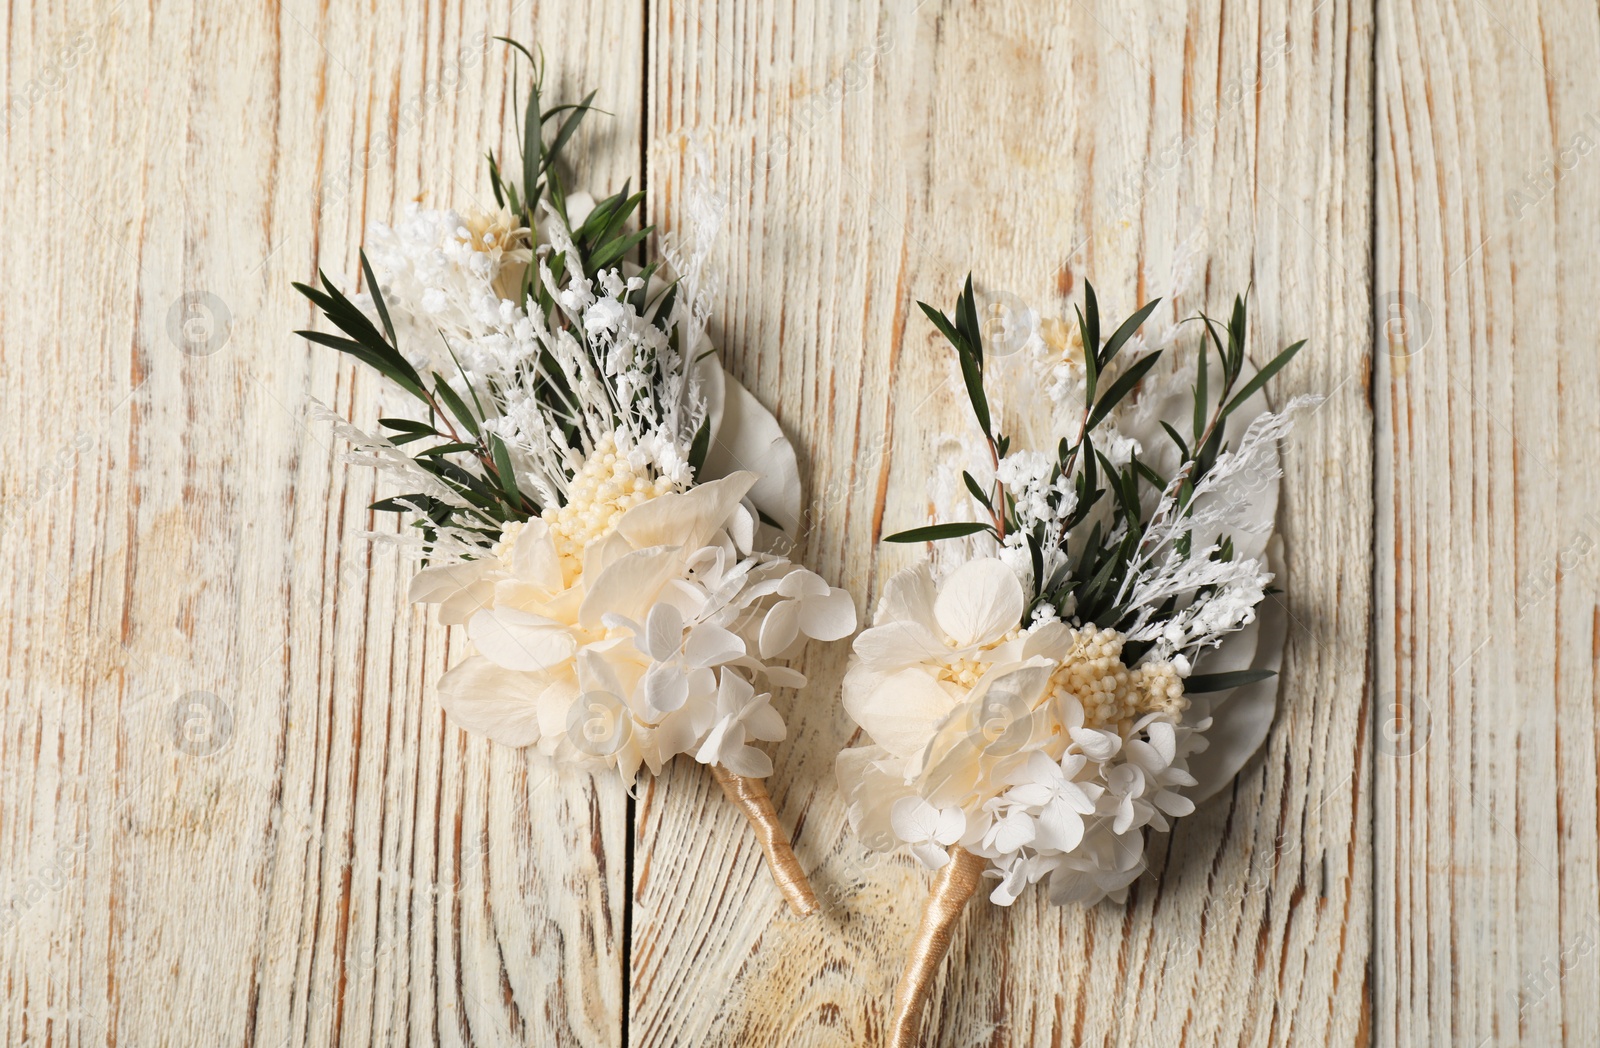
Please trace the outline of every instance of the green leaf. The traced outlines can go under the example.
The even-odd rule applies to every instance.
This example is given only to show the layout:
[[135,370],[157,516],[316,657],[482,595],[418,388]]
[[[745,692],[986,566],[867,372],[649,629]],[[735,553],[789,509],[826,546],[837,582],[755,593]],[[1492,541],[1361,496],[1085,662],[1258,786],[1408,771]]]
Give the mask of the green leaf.
[[523,149],[523,203],[529,218],[533,216],[539,197],[538,183],[542,169],[542,124],[539,103],[539,80],[535,76],[530,83],[530,93],[525,114]]
[[397,341],[391,319],[380,288],[364,250],[360,250],[359,254],[361,265],[367,282],[369,293],[373,299],[377,311],[379,315],[389,344],[397,347]]
[[908,530],[884,537],[883,541],[889,542],[908,543],[931,541],[968,536],[993,529],[991,525],[977,522],[964,522],[934,525]]
[[519,505],[523,500],[515,478],[515,473],[508,449],[503,440],[496,434],[489,434],[489,440],[497,475],[502,491],[510,496],[510,500],[513,505]]
[[604,246],[596,250],[590,259],[591,271],[597,271],[610,268],[623,258],[627,252],[644,240],[654,228],[648,226],[635,232],[613,240]]
[[1259,389],[1290,361],[1305,344],[1306,340],[1301,340],[1287,347],[1258,371],[1227,404],[1223,411],[1223,417],[1229,414]]
[[992,512],[994,508],[989,497],[984,493],[975,479],[969,472],[963,471],[962,475],[967,489],[979,503]]
[[1203,337],[1200,343],[1196,385],[1194,389],[1195,398],[1193,416],[1193,438],[1197,443],[1202,438],[1205,426],[1209,395],[1208,390],[1208,351]]
[[480,436],[479,421],[466,404],[442,376],[437,376],[435,384],[435,392],[449,410],[468,430],[475,437]]
[[1140,359],[1133,364],[1114,382],[1096,404],[1088,419],[1087,428],[1091,430],[1096,426],[1128,395],[1142,378],[1157,362],[1162,351],[1157,350]]
[[548,169],[557,159],[562,149],[574,133],[591,108],[591,104],[597,92],[592,91],[579,104],[569,107],[557,107],[543,114],[545,119],[565,108],[572,108],[575,112],[562,122],[552,142],[547,149],[543,168]]
[[1227,690],[1270,678],[1275,675],[1275,671],[1267,670],[1245,670],[1211,674],[1193,674],[1184,681],[1183,688],[1186,694],[1200,694]]
[[1191,456],[1187,445],[1174,428],[1164,420],[1161,420],[1161,424],[1180,451],[1182,461],[1187,461]]
[[982,331],[976,311],[972,277],[969,272],[962,293],[958,300],[956,312],[956,326],[965,338],[970,352],[981,367],[983,359]]
[[963,339],[943,313],[927,303],[919,301],[918,305],[924,313],[951,345],[959,351],[963,349]]
[[1132,337],[1153,311],[1161,300],[1155,299],[1145,304],[1122,324],[1107,342],[1099,362],[1102,367],[1110,363],[1122,346]]

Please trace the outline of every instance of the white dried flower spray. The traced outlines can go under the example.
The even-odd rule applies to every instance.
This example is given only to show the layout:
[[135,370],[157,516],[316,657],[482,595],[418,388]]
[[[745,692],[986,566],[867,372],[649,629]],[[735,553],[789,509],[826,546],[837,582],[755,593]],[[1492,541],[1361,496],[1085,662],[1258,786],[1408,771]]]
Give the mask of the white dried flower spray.
[[[853,826],[874,849],[905,847],[938,874],[913,959],[898,994],[891,1044],[916,1044],[920,1009],[950,925],[977,884],[987,877],[991,902],[1010,906],[1030,885],[1043,883],[1056,903],[1121,900],[1144,867],[1145,834],[1166,829],[1214,785],[1195,775],[1216,730],[1227,743],[1207,778],[1229,778],[1258,743],[1215,698],[1268,686],[1277,655],[1257,648],[1256,616],[1273,576],[1267,561],[1280,474],[1278,446],[1303,398],[1280,413],[1269,412],[1261,389],[1300,349],[1296,342],[1255,371],[1245,362],[1246,308],[1241,297],[1226,322],[1206,318],[1154,332],[1152,301],[1112,330],[1104,329],[1092,286],[1072,323],[1012,309],[1035,326],[1015,352],[988,358],[970,277],[952,315],[921,305],[952,347],[977,420],[977,438],[956,438],[934,482],[944,522],[889,536],[888,541],[936,541],[935,557],[890,578],[870,628],[858,636],[842,692],[846,709],[871,741],[839,755],[838,774]],[[1233,700],[1254,710],[1260,697]]]
[[681,754],[711,766],[729,793],[758,824],[780,885],[802,914],[817,908],[759,780],[773,771],[765,744],[784,738],[785,724],[771,702],[774,687],[801,687],[806,678],[783,663],[809,640],[839,640],[856,630],[853,598],[776,551],[799,518],[796,456],[770,413],[718,366],[705,334],[709,307],[707,259],[723,209],[701,170],[688,193],[691,236],[668,246],[669,264],[627,261],[652,230],[628,228],[644,194],[623,191],[598,201],[560,185],[561,153],[592,101],[540,110],[541,67],[536,63],[520,182],[508,181],[491,160],[492,211],[408,208],[395,226],[373,225],[361,261],[366,293],[348,296],[324,276],[322,289],[297,284],[340,333],[302,332],[375,368],[410,397],[408,408],[380,418],[381,434],[366,434],[317,406],[350,446],[349,461],[376,467],[397,490],[372,508],[404,514],[414,526],[398,540],[427,562],[410,583],[411,601],[438,605],[441,623],[464,626],[475,651],[438,681],[439,703],[456,724],[504,745],[535,747],[568,765],[619,771],[626,784]]

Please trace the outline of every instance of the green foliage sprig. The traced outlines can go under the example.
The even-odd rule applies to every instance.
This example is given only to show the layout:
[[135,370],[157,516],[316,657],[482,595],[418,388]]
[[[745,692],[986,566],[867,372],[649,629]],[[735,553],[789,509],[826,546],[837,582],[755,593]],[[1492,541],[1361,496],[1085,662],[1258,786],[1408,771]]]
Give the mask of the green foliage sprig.
[[[381,330],[319,270],[322,289],[298,282],[294,284],[343,335],[306,330],[296,332],[309,341],[336,349],[375,369],[425,406],[427,419],[384,418],[379,421],[392,445],[415,445],[409,457],[467,504],[469,510],[419,491],[373,502],[372,510],[420,513],[415,524],[429,541],[443,525],[482,536],[484,544],[493,543],[505,523],[527,519],[543,509],[531,493],[519,490],[508,447],[484,423],[492,415],[457,361],[456,371],[469,403],[443,375],[419,373],[399,348],[387,303],[364,250],[359,253],[362,274],[380,320]],[[489,180],[497,204],[509,210],[532,244],[540,203],[546,199],[570,234],[576,265],[570,265],[566,251],[551,252],[545,261],[557,287],[563,287],[579,271],[589,275],[617,266],[652,233],[655,227],[628,228],[645,196],[625,184],[622,191],[597,202],[581,223],[573,225],[560,172],[566,150],[593,105],[593,90],[580,102],[541,109],[545,76],[544,59],[516,41],[500,37],[531,64],[532,72],[519,140],[521,182],[506,179],[493,153],[487,155]],[[520,379],[555,419],[577,416],[575,392],[547,351]],[[680,349],[673,318],[677,287],[675,280],[651,300],[646,294],[659,265],[651,263],[640,270],[641,285],[626,300],[665,334],[674,349]],[[552,330],[571,327],[555,303],[553,290],[540,279],[537,258],[523,270],[520,298],[541,312]],[[690,463],[697,468],[705,456],[708,433],[700,433],[691,450]],[[576,424],[567,433],[572,446],[580,446]],[[612,404],[613,413],[621,414],[629,405]]]
[[[1227,448],[1224,433],[1227,419],[1296,355],[1305,340],[1286,346],[1248,380],[1243,380],[1248,312],[1244,297],[1236,297],[1226,325],[1202,314],[1203,330],[1193,394],[1192,430],[1187,438],[1163,420],[1162,425],[1179,452],[1178,468],[1166,476],[1136,455],[1120,469],[1096,446],[1096,436],[1118,406],[1130,397],[1163,354],[1158,349],[1117,370],[1117,357],[1161,301],[1146,302],[1104,338],[1102,320],[1094,288],[1086,282],[1083,306],[1075,311],[1084,350],[1084,401],[1076,438],[1060,440],[1050,478],[1052,488],[1067,477],[1074,497],[1053,496],[1057,525],[1023,519],[998,477],[986,488],[968,471],[962,478],[973,499],[987,511],[989,520],[938,524],[888,535],[886,542],[923,542],[988,533],[1000,542],[1022,533],[1033,567],[1033,592],[1021,622],[1028,623],[1039,604],[1072,609],[1076,620],[1121,629],[1136,610],[1117,600],[1158,515],[1165,511],[1190,516],[1194,490]],[[1010,450],[1010,438],[997,431],[983,387],[984,347],[970,274],[949,318],[927,302],[917,304],[955,350],[974,415],[995,468]],[[1228,679],[1191,681],[1189,691],[1236,686],[1246,681],[1227,674]],[[1210,555],[1225,562],[1233,558],[1232,540],[1225,539]],[[1209,359],[1216,356],[1219,386],[1213,403]],[[1144,497],[1151,488],[1160,495],[1148,520]],[[1148,646],[1137,646],[1125,656],[1131,665]],[[1178,553],[1188,558],[1190,535],[1185,534]],[[1056,564],[1046,577],[1046,560]]]

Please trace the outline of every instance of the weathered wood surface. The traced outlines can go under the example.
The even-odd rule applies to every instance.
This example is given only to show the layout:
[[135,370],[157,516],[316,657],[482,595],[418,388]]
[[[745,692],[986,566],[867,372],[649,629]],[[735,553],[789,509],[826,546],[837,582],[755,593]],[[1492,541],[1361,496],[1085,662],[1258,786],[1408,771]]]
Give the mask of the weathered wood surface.
[[579,143],[605,184],[645,180],[653,222],[680,227],[696,154],[726,204],[714,329],[727,362],[795,437],[810,490],[805,563],[871,601],[909,551],[880,550],[877,535],[921,520],[937,436],[961,424],[965,402],[913,301],[949,299],[965,272],[1056,311],[1091,278],[1113,310],[1158,292],[1177,244],[1202,233],[1212,302],[1254,283],[1259,348],[1310,337],[1283,390],[1331,393],[1288,448],[1284,516],[1292,618],[1281,714],[1261,761],[1158,846],[1129,904],[1062,913],[1030,895],[1009,910],[975,902],[932,1002],[930,1045],[1587,1044],[1600,1040],[1595,691],[1600,366],[1587,268],[1599,214],[1596,15],[1575,5],[1194,3],[719,2],[170,6],[107,1],[6,9],[0,332],[3,696],[0,718],[0,1039],[9,1044],[424,1044],[851,1045],[876,1043],[928,877],[904,858],[874,860],[845,831],[831,761],[852,730],[835,702],[845,646],[814,651],[770,788],[826,907],[820,920],[789,917],[737,815],[705,770],[683,761],[637,795],[465,737],[441,717],[429,687],[461,643],[403,602],[405,564],[364,542],[372,484],[303,413],[311,396],[369,423],[381,412],[381,384],[287,334],[311,318],[288,281],[351,270],[362,229],[420,195],[433,204],[483,197],[482,149],[514,144],[511,56],[492,34],[539,41],[560,93],[594,85],[606,110]]

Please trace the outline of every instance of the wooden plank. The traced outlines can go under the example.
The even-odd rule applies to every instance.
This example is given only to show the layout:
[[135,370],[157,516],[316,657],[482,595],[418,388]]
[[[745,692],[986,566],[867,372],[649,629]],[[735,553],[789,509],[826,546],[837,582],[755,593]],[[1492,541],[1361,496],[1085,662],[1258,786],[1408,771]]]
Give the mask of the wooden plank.
[[1600,653],[1600,516],[1599,358],[1594,349],[1593,244],[1600,226],[1600,187],[1593,150],[1600,137],[1600,47],[1594,8],[1576,4],[1384,3],[1379,4],[1376,301],[1391,330],[1377,357],[1377,608],[1375,682],[1382,736],[1375,776],[1375,1034],[1379,1045],[1600,1043],[1600,883],[1597,879],[1596,660]]
[[444,722],[430,689],[461,645],[403,602],[408,565],[352,536],[372,525],[373,478],[340,462],[330,434],[302,417],[312,395],[370,425],[386,395],[375,379],[290,336],[312,316],[288,281],[351,272],[364,223],[392,217],[415,194],[440,206],[486,199],[482,151],[515,144],[509,51],[486,36],[506,32],[542,43],[560,94],[591,84],[619,115],[580,143],[605,186],[638,176],[643,18],[637,7],[496,4],[276,5],[245,9],[107,3],[8,7],[3,274],[9,291],[0,321],[5,447],[3,570],[6,699],[0,733],[0,885],[4,885],[0,1040],[43,1044],[618,1043],[622,1027],[624,798],[614,783],[551,775],[541,757],[491,748]]
[[[1126,8],[1110,4],[752,4],[710,0],[669,4],[650,18],[650,180],[659,222],[683,224],[688,134],[706,146],[714,183],[727,198],[718,330],[729,364],[777,413],[799,445],[813,505],[805,563],[873,601],[877,583],[916,551],[878,557],[877,535],[924,520],[938,435],[960,427],[967,407],[912,300],[948,301],[969,265],[983,283],[1058,310],[1087,274],[1116,309],[1155,292],[1177,245],[1197,229],[1209,231],[1203,277],[1213,306],[1255,282],[1258,350],[1307,334],[1313,342],[1282,391],[1331,391],[1289,449],[1282,526],[1289,543],[1292,615],[1282,714],[1261,760],[1224,796],[1181,825],[1128,905],[1061,913],[1034,896],[1007,911],[979,902],[967,918],[931,1010],[932,1044],[1361,1043],[1366,1039],[1370,852],[1368,709],[1364,702],[1370,603],[1371,422],[1368,397],[1372,24],[1369,10],[1344,3]],[[881,1038],[894,979],[928,880],[904,858],[874,861],[847,835],[831,762],[852,731],[835,701],[844,658],[841,644],[807,657],[812,688],[789,703],[791,739],[778,749],[772,792],[829,909],[810,923],[788,918],[740,826],[699,768],[677,767],[643,796],[637,830],[630,1035],[634,1044],[860,1044]]]

